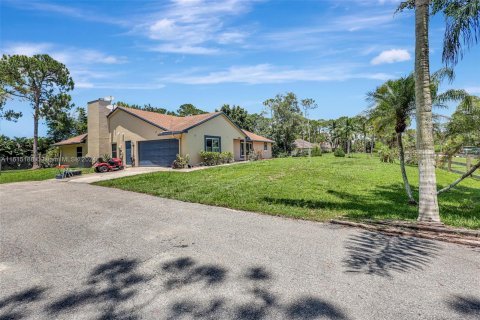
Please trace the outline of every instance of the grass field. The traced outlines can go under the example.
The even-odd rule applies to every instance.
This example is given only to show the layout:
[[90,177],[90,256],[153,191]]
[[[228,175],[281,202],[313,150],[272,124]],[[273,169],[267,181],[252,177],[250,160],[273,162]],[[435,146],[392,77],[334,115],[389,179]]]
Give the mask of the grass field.
[[[46,169],[29,170],[31,169],[21,170],[12,170],[2,171],[0,174],[0,184],[7,183],[27,181],[38,181],[42,180],[53,179],[59,173],[58,169],[54,168],[44,168]],[[81,168],[83,174],[92,173],[94,169],[90,168]]]
[[[356,155],[351,158],[335,158],[330,153],[322,157],[310,158],[287,158],[253,162],[186,173],[178,172],[160,172],[101,182],[97,185],[112,187],[180,200],[303,219],[323,221],[333,218],[344,217],[351,219],[391,219],[412,220],[417,218],[417,207],[408,206],[404,191],[399,166],[394,164],[381,163],[378,158],[364,155]],[[454,226],[461,226],[471,228],[480,228],[480,181],[466,179],[455,189],[439,196],[440,209],[444,223]],[[443,187],[458,178],[458,174],[437,170],[438,187]],[[408,173],[416,195],[418,184],[417,167],[407,167]]]

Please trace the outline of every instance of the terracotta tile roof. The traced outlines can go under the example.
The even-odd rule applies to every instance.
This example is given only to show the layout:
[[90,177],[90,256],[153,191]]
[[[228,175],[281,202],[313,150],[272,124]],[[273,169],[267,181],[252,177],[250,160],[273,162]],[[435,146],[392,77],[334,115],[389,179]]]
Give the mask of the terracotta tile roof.
[[220,112],[209,113],[197,115],[192,116],[180,117],[153,112],[123,107],[119,107],[117,108],[132,114],[142,119],[167,131],[183,131],[190,128],[195,126],[222,113]]
[[274,141],[264,137],[248,131],[242,129],[242,130],[250,140],[255,141],[267,142],[271,142],[273,143]]
[[87,134],[85,133],[86,134],[79,135],[53,144],[55,146],[67,145],[74,144],[82,143],[86,142]]
[[294,142],[294,146],[299,149],[309,149],[313,148],[313,144],[307,141],[300,139],[296,139]]

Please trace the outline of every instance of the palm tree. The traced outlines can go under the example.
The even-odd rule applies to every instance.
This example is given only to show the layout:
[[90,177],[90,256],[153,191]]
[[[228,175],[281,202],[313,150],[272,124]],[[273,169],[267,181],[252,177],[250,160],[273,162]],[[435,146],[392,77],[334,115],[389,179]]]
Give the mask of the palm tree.
[[351,146],[351,141],[355,132],[357,128],[356,123],[354,118],[345,117],[343,120],[341,128],[340,127],[341,136],[345,139],[346,145],[347,156],[351,155],[350,154]]
[[432,111],[432,98],[430,89],[429,52],[429,40],[428,31],[429,27],[430,3],[432,7],[432,15],[442,11],[446,19],[446,26],[444,39],[442,60],[447,64],[455,65],[464,53],[464,47],[468,48],[480,38],[480,0],[409,0],[401,3],[398,10],[401,11],[406,8],[415,8],[415,61],[417,136],[417,151],[419,159],[419,221],[440,222],[436,185]]
[[405,157],[402,136],[409,124],[411,118],[415,109],[415,82],[412,75],[396,80],[390,80],[378,88],[373,92],[368,92],[367,97],[373,104],[369,112],[370,118],[378,120],[380,128],[394,124],[395,128],[396,137],[399,153],[400,166],[404,185],[410,204],[415,204],[417,203],[413,196],[411,188],[408,179],[405,167]]
[[[415,83],[414,74],[395,80],[390,80],[378,88],[373,92],[367,93],[367,99],[373,103],[369,112],[369,118],[377,120],[377,126],[381,129],[393,124],[396,135],[396,139],[399,151],[399,157],[402,176],[406,192],[408,196],[410,204],[417,204],[412,194],[405,168],[405,156],[402,137],[410,122],[411,118],[415,116],[416,105],[415,92]],[[442,93],[438,93],[441,82],[446,78],[450,80],[454,78],[454,73],[452,69],[448,68],[442,68],[431,75],[431,84],[429,88],[431,93],[433,106],[439,108],[447,108],[445,102],[462,100],[468,97],[468,93],[463,90],[450,89]]]
[[364,153],[367,153],[367,135],[371,129],[371,123],[370,118],[365,115],[359,115],[354,118],[357,125],[358,132],[362,135]]
[[336,149],[337,145],[338,145],[339,131],[338,121],[336,120],[331,120],[328,126],[329,135],[333,149]]

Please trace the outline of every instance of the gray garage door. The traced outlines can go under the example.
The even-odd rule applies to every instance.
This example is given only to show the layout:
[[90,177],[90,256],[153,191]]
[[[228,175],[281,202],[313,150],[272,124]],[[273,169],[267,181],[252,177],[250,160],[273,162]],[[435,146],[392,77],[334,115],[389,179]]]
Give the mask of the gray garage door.
[[162,140],[142,141],[138,142],[139,164],[141,166],[171,166],[176,157],[179,152],[179,141],[176,139],[165,139],[167,140]]

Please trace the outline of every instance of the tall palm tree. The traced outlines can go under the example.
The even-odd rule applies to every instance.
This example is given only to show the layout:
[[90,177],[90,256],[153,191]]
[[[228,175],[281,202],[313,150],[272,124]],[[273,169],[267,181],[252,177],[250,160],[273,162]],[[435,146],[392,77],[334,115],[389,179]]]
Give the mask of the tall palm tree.
[[409,124],[411,118],[415,109],[415,82],[413,75],[395,80],[390,80],[378,88],[374,91],[367,94],[367,99],[373,103],[369,113],[370,118],[379,120],[380,128],[394,124],[398,148],[401,171],[404,185],[410,204],[415,204],[417,203],[413,196],[406,171],[405,166],[405,156],[402,136]]
[[[402,176],[405,188],[410,204],[417,204],[412,194],[405,168],[405,156],[402,137],[410,122],[411,118],[415,116],[416,104],[415,80],[413,74],[396,80],[390,80],[372,92],[367,93],[367,99],[373,103],[369,111],[370,118],[377,120],[377,126],[381,129],[393,125],[396,135],[396,139],[399,151],[399,157]],[[468,97],[468,93],[463,90],[451,89],[439,94],[439,89],[441,82],[445,79],[454,79],[454,73],[452,69],[448,68],[442,68],[431,75],[431,83],[429,88],[431,93],[432,106],[439,108],[447,108],[445,102],[452,101],[458,101]]]
[[434,144],[433,137],[432,102],[430,87],[429,56],[429,38],[428,31],[429,27],[430,5],[432,5],[432,15],[443,11],[446,21],[442,60],[447,64],[455,65],[465,52],[464,47],[468,48],[480,38],[480,0],[409,0],[401,3],[399,10],[415,8],[415,60],[417,137],[417,151],[419,159],[419,221],[440,222],[436,185]]

